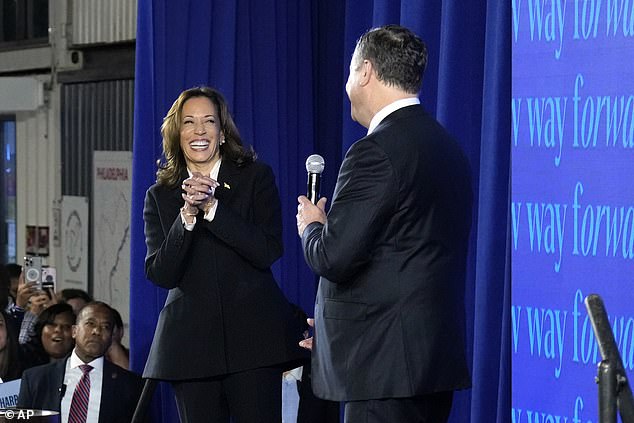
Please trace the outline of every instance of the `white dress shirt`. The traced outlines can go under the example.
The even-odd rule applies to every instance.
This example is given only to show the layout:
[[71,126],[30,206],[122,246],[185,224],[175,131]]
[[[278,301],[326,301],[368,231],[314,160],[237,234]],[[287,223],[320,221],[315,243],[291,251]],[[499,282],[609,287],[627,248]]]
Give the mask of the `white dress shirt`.
[[385,117],[397,110],[401,108],[413,105],[420,104],[420,100],[416,97],[411,97],[398,100],[386,106],[376,113],[372,119],[368,128],[367,135],[371,134]]
[[[218,204],[218,200],[216,200],[212,206],[204,216],[204,219],[210,222],[213,221]],[[217,181],[221,160],[220,158],[214,165],[211,171],[209,177]],[[193,217],[193,223],[189,224],[186,222],[181,212],[181,220],[186,230],[192,231],[196,223],[196,216]],[[192,175],[192,173],[188,168],[188,174],[190,178]]]
[[89,372],[90,380],[90,391],[86,423],[97,423],[99,419],[100,404],[103,384],[103,368],[104,360],[103,356],[96,359],[88,363],[85,363],[76,355],[75,348],[71,355],[67,361],[64,378],[65,392],[61,402],[61,423],[68,423],[70,406],[75,389],[83,373],[79,366],[84,364],[88,364],[94,368]]

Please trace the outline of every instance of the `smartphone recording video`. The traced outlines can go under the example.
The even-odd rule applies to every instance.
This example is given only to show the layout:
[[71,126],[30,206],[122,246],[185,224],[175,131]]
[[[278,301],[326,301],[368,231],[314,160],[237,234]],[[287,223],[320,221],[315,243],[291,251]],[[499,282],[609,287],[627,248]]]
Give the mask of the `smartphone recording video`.
[[24,269],[23,267],[24,277],[26,282],[36,282],[41,289],[42,275],[42,258],[38,256],[25,256],[24,259]]

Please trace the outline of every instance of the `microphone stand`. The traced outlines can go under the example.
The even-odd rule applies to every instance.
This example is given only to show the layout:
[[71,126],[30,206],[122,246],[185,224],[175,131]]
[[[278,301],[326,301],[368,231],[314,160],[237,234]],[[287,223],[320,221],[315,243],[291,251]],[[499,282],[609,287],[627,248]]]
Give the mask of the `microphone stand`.
[[599,347],[602,359],[598,366],[598,374],[596,380],[599,386],[599,423],[616,423],[617,408],[623,423],[634,423],[634,400],[621,357],[612,332],[603,302],[598,294],[590,294],[584,301]]
[[616,372],[615,366],[608,360],[602,360],[598,366],[598,374],[596,381],[598,385],[599,397],[599,423],[615,423],[617,416],[617,404],[618,390]]

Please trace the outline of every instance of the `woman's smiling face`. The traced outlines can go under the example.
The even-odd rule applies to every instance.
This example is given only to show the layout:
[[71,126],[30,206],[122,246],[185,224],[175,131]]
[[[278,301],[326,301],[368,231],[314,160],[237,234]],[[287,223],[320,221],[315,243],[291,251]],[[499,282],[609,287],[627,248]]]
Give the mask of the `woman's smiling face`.
[[219,159],[219,147],[221,138],[220,119],[216,107],[208,97],[194,97],[187,100],[183,105],[181,116],[182,118],[180,129],[180,146],[185,158],[188,167],[191,171],[198,170],[211,170],[212,165]]
[[74,323],[74,317],[69,313],[61,313],[56,315],[52,323],[46,323],[42,329],[41,341],[44,348],[48,355],[56,359],[62,358],[70,353],[74,345],[74,341],[72,337],[72,327]]

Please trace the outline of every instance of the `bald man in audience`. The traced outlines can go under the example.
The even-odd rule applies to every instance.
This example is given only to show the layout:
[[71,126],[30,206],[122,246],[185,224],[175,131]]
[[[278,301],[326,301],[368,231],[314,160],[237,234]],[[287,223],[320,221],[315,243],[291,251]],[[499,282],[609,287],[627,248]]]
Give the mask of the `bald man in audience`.
[[76,323],[72,329],[72,335],[75,340],[75,347],[68,358],[57,362],[29,369],[23,374],[18,401],[18,407],[25,408],[61,411],[62,422],[130,423],[142,389],[141,377],[104,359],[104,355],[112,342],[114,319],[112,308],[103,302],[91,302],[79,311]]

